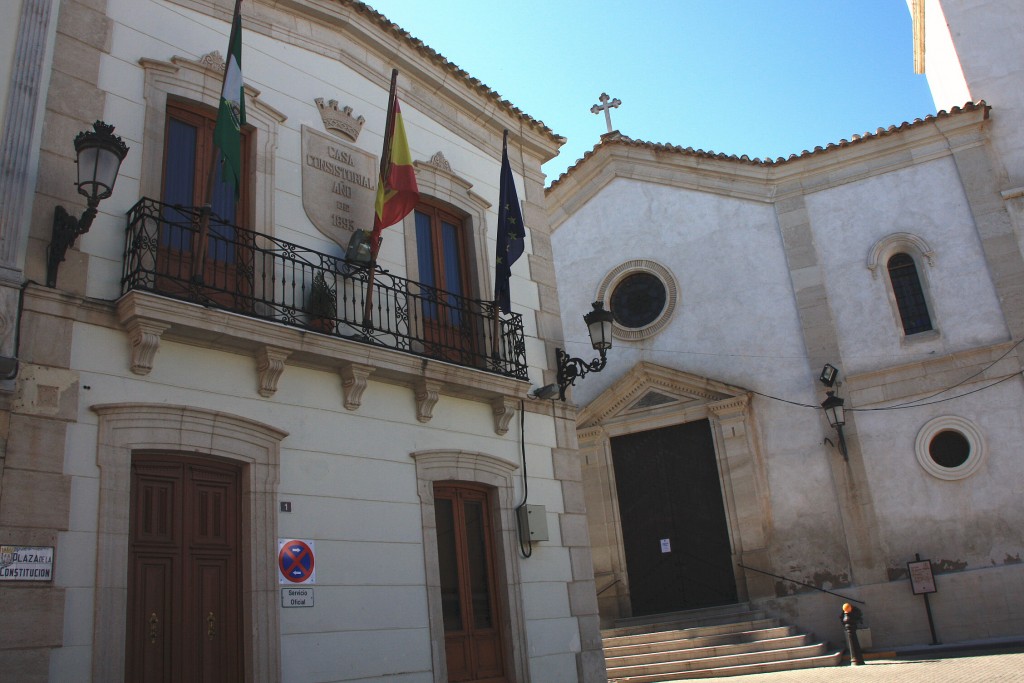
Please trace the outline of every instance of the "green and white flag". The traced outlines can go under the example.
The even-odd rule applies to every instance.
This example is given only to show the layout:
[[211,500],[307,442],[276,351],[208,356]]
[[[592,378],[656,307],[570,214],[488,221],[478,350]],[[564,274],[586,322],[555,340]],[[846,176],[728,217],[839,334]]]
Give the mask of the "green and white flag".
[[214,143],[221,151],[221,177],[222,181],[233,185],[236,198],[238,197],[241,180],[241,126],[245,124],[244,87],[241,66],[241,29],[240,0],[237,0],[229,42],[225,74],[218,115],[214,132]]

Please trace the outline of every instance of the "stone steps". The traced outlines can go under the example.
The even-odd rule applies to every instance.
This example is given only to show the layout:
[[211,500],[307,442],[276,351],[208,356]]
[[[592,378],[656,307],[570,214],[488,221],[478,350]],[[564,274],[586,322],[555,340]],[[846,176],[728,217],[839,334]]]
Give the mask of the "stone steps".
[[645,683],[787,670],[838,665],[842,653],[825,643],[814,643],[811,635],[798,633],[795,627],[780,624],[777,620],[765,618],[762,612],[752,611],[744,604],[674,614],[654,615],[617,622],[616,627],[602,632],[609,681],[617,683]]

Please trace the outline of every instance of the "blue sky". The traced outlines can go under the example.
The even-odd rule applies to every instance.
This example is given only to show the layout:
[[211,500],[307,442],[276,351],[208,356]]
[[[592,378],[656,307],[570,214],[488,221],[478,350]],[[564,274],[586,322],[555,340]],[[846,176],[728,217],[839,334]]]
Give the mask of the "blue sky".
[[550,183],[596,144],[606,129],[604,117],[589,112],[603,91],[623,102],[612,114],[613,127],[631,138],[753,157],[775,158],[935,113],[925,77],[913,73],[911,22],[906,0],[634,0],[630,3],[607,0],[520,0],[503,4],[485,0],[367,0],[371,6],[536,119],[568,139],[557,158],[543,166]]

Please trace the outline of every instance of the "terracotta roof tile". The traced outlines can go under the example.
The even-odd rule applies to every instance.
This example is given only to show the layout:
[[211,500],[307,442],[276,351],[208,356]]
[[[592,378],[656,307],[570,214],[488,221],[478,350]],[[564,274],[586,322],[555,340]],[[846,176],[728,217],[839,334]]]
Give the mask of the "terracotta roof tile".
[[662,143],[656,143],[632,139],[616,131],[602,135],[599,143],[551,183],[547,190],[552,189],[606,145],[624,145],[634,147],[639,147],[658,152],[670,152],[702,158],[725,160],[761,166],[773,166],[792,162],[840,148],[887,136],[946,117],[983,109],[987,118],[990,108],[983,100],[978,102],[968,102],[962,107],[954,107],[948,111],[944,110],[932,115],[884,128],[879,128],[874,132],[850,135],[850,139],[843,139],[838,142],[816,147],[812,150],[804,150],[800,153],[774,159],[751,158],[746,155],[731,155]]

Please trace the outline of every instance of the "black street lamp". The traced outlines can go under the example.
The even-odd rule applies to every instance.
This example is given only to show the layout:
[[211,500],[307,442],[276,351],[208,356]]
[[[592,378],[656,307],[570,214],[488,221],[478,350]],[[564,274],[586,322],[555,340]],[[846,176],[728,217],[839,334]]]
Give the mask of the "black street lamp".
[[844,400],[836,396],[834,391],[827,391],[827,398],[820,404],[825,413],[830,425],[837,431],[839,450],[845,460],[848,460],[847,450],[843,430],[845,424],[844,405]]
[[121,164],[129,149],[123,141],[112,133],[114,127],[98,120],[93,125],[94,131],[82,131],[74,139],[78,168],[78,192],[87,198],[87,208],[78,220],[72,216],[61,206],[56,206],[51,240],[47,250],[47,287],[55,287],[59,265],[64,259],[67,251],[75,242],[78,236],[88,232],[96,215],[99,202],[111,195]]
[[612,347],[612,313],[603,308],[603,302],[597,301],[592,304],[593,310],[584,316],[593,348],[599,352],[599,357],[588,363],[578,358],[571,358],[560,348],[556,348],[557,374],[557,381],[560,400],[565,401],[565,393],[568,387],[575,384],[576,379],[584,377],[588,372],[600,372],[606,366],[606,351]]

